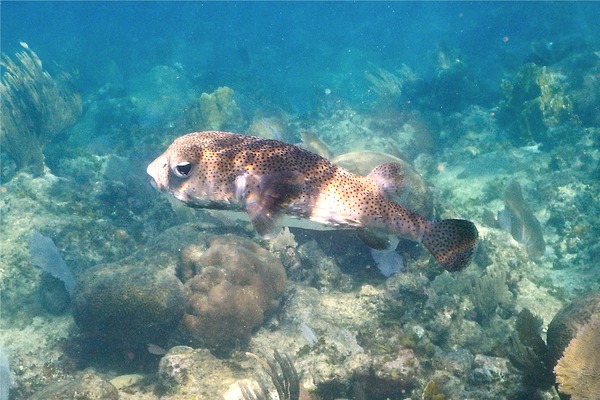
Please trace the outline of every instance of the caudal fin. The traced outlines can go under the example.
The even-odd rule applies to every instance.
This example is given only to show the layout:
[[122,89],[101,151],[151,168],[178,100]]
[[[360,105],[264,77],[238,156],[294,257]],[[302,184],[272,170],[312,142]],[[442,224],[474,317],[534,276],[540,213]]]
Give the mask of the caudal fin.
[[458,219],[449,219],[430,222],[423,235],[422,240],[423,245],[430,251],[435,258],[446,270],[451,272],[458,271],[466,267],[472,258],[476,249],[478,236],[478,232],[474,224],[470,221]]

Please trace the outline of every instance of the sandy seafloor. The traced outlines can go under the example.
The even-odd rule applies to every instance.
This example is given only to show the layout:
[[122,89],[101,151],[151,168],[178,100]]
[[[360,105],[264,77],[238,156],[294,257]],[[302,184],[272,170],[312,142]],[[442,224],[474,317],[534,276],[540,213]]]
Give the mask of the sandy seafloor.
[[[312,82],[310,105],[281,102],[282,93],[269,97],[270,84],[254,92],[250,74],[217,75],[218,84],[211,84],[212,71],[204,65],[194,69],[173,57],[124,74],[117,60],[98,67],[105,82],[82,90],[83,112],[72,125],[46,145],[46,169],[39,177],[17,169],[6,152],[2,152],[0,248],[0,344],[9,364],[0,359],[0,369],[8,367],[9,399],[26,399],[56,383],[85,381],[84,372],[106,381],[107,393],[91,382],[84,397],[72,397],[74,389],[60,386],[38,398],[202,399],[241,398],[240,383],[256,388],[259,381],[276,398],[275,389],[258,358],[271,358],[275,349],[290,356],[300,376],[303,399],[559,399],[552,385],[523,384],[524,371],[509,361],[517,313],[526,308],[541,319],[541,337],[555,314],[572,300],[600,289],[600,46],[583,30],[548,41],[533,39],[521,47],[528,49],[485,83],[458,47],[434,46],[427,61],[428,73],[411,68],[400,59],[381,65],[375,61],[352,73],[327,70],[330,83]],[[186,132],[218,128],[282,140],[334,157],[353,151],[378,151],[399,157],[411,164],[430,188],[434,206],[433,218],[466,218],[476,223],[481,238],[474,260],[463,272],[446,273],[421,246],[402,241],[397,251],[404,259],[403,271],[386,278],[378,271],[368,249],[350,232],[317,232],[293,228],[270,242],[259,238],[248,223],[202,210],[193,211],[170,202],[151,187],[144,168],[175,138]],[[88,331],[75,324],[73,304],[59,311],[46,303],[65,301],[61,289],[44,282],[29,253],[29,237],[34,230],[52,238],[76,279],[98,264],[135,264],[174,275],[179,262],[178,232],[195,232],[200,243],[215,235],[234,234],[252,240],[280,259],[287,274],[285,288],[260,324],[245,339],[218,352],[174,326],[155,343],[165,351],[149,350],[135,331],[102,339],[102,325]],[[541,224],[544,250],[534,254],[529,237],[515,237],[494,219],[505,206],[504,190],[513,180],[521,185],[526,206]],[[252,65],[253,58],[268,59],[270,49],[237,48],[235,63]],[[492,276],[494,288],[477,295],[477,282]],[[49,65],[44,49],[30,41],[28,45]],[[478,102],[481,85],[494,88],[493,93]],[[348,88],[354,86],[365,89],[360,96]],[[20,46],[10,43],[8,48],[21,52]],[[348,55],[348,69],[357,61]],[[317,136],[303,141],[304,132]],[[326,43],[316,53],[327,54]],[[130,321],[112,321],[126,327]]]

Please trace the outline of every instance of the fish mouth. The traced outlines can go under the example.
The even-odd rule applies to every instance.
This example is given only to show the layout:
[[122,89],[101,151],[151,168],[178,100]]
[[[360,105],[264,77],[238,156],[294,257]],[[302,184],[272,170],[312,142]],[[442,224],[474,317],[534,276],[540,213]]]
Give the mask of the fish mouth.
[[154,189],[159,190],[157,191],[162,191],[159,187],[156,181],[152,176],[150,179],[150,183]]

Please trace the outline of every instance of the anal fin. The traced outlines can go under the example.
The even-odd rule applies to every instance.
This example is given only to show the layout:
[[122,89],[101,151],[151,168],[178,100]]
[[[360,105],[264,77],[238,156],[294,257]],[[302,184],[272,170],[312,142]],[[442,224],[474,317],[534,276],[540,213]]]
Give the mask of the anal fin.
[[381,232],[369,229],[363,228],[358,228],[357,233],[358,237],[368,246],[372,249],[384,252],[393,250],[398,246],[399,240],[397,237]]

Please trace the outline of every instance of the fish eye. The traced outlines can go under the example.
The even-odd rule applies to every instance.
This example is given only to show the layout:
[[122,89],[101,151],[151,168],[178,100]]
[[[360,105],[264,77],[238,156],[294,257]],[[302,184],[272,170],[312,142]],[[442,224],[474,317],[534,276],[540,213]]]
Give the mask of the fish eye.
[[192,168],[192,164],[189,162],[182,162],[178,164],[173,168],[174,173],[179,177],[184,178],[188,176],[191,172]]

